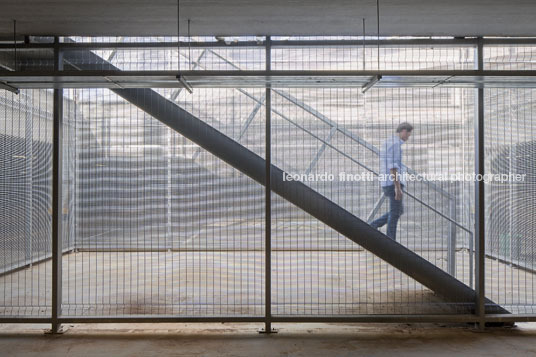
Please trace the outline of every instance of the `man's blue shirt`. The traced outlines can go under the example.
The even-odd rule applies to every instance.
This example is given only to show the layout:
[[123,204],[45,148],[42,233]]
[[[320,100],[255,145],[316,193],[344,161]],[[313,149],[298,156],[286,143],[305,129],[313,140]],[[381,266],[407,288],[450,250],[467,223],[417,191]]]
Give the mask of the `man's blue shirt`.
[[[380,182],[382,187],[394,185],[393,179],[389,176],[391,174],[390,169],[396,169],[399,174],[400,183],[405,186],[404,176],[406,169],[404,165],[402,165],[402,150],[401,146],[404,142],[398,135],[394,135],[383,143],[380,153]],[[382,181],[382,176],[387,179]]]

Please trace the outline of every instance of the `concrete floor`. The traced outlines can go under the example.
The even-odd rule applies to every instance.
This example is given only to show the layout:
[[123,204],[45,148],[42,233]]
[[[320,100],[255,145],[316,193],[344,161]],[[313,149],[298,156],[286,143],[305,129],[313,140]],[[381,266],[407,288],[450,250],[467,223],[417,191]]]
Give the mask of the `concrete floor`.
[[[59,336],[43,335],[49,325],[0,324],[0,356],[62,356],[165,356],[169,355],[266,356],[279,355],[338,356],[350,355],[383,356],[441,356],[478,355],[493,356],[536,355],[536,323],[522,323],[513,329],[499,328],[480,332],[467,325],[417,324],[274,324],[280,333],[271,336],[259,335],[257,331],[263,324],[79,324],[67,325],[67,332]],[[244,255],[231,253],[227,255],[192,253],[75,253],[64,258],[64,314],[91,316],[105,314],[162,313],[182,315],[262,314],[262,251]],[[364,313],[416,313],[405,309],[404,302],[414,302],[419,311],[445,307],[431,292],[423,297],[421,288],[366,252],[290,252],[275,254],[274,261],[282,267],[274,276],[274,311],[281,314]],[[50,304],[50,261],[0,277],[0,306],[4,315],[21,312],[31,315],[47,315]],[[513,312],[532,312],[533,275],[488,259],[487,266],[489,291],[501,293],[495,297]],[[466,256],[459,254],[458,277],[467,278]],[[320,262],[328,263],[319,270],[312,269]],[[309,311],[305,309],[308,302],[314,305]],[[522,299],[527,301],[527,308],[520,305]],[[245,295],[253,300],[240,300]],[[79,309],[78,301],[85,302]]]
[[257,330],[262,324],[99,324],[67,325],[67,330],[63,335],[53,336],[44,334],[45,325],[0,325],[0,350],[3,356],[145,356],[268,356],[281,355],[306,356],[391,356],[395,354],[399,356],[527,356],[536,355],[536,323],[521,323],[514,329],[496,328],[481,332],[465,325],[417,324],[283,324],[273,325],[280,330],[276,335],[258,335]]

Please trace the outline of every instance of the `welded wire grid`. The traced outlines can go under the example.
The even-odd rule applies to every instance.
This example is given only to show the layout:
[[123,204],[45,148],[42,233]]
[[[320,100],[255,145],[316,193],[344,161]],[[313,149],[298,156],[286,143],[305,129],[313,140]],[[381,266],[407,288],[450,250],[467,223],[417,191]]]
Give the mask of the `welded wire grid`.
[[52,92],[48,90],[24,90],[17,95],[0,89],[0,168],[0,238],[0,316],[49,316],[51,312],[51,265],[47,260],[51,255],[51,149],[52,127]]
[[536,147],[536,128],[534,124],[534,109],[536,98],[536,91],[529,89],[490,89],[485,91],[486,107],[486,117],[485,121],[486,169],[490,174],[513,175],[524,175],[518,179],[514,178],[510,181],[489,182],[486,186],[486,253],[489,258],[486,273],[486,294],[513,313],[534,313],[536,283],[534,276],[536,271],[535,256],[536,252],[535,221],[533,214],[536,203],[534,194],[536,189],[534,151]]
[[47,70],[53,70],[54,68],[53,50],[46,48],[35,48],[27,49],[19,48],[15,50],[14,48],[5,47],[0,49],[0,71],[6,70],[9,71],[24,71]]
[[[534,194],[536,187],[534,153],[536,133],[534,122],[534,112],[536,100],[536,92],[532,89],[497,89],[485,89],[485,171],[491,174],[514,175],[525,175],[522,180],[510,182],[490,182],[485,185],[486,195],[486,253],[487,257],[486,278],[486,295],[513,313],[531,314],[535,312],[535,295],[536,283],[534,279],[536,271],[535,256],[536,251],[535,222],[533,214],[535,205]],[[484,68],[498,70],[533,70],[536,63],[536,46],[484,46]]]
[[[383,141],[392,136],[398,123],[409,120],[415,127],[414,137],[404,147],[404,164],[423,174],[439,174],[464,173],[466,160],[472,158],[473,92],[457,89],[414,89],[372,90],[364,96],[356,89],[297,89],[293,90],[273,90],[273,142],[276,165],[289,172],[299,174],[333,174],[335,179],[317,178],[307,184],[361,219],[376,218],[387,210],[388,202],[384,203],[375,217],[369,217],[381,195],[378,182],[341,182],[339,174],[377,174],[379,170],[378,152]],[[458,307],[443,302],[422,286],[298,209],[289,207],[285,211],[274,210],[274,227],[273,246],[282,250],[274,253],[274,312],[281,314],[318,314],[455,313]],[[415,197],[405,197],[405,212],[399,224],[398,241],[443,269],[448,270],[447,240],[454,239],[456,264],[451,274],[471,286],[470,262],[472,241],[470,218],[472,186],[457,182],[409,183],[406,191]],[[379,65],[377,48],[312,46],[274,48],[272,52],[272,70],[340,70],[379,69],[468,69],[474,67],[474,49],[470,47],[435,47],[381,48]]]
[[504,45],[500,46],[488,45],[484,47],[484,69],[489,70],[534,70],[536,67],[536,46],[532,45]]
[[[394,135],[397,124],[407,120],[415,126],[413,137],[404,146],[403,163],[421,174],[455,174],[464,172],[464,151],[472,149],[464,139],[472,129],[472,119],[465,101],[472,101],[471,91],[452,89],[376,89],[364,95],[355,89],[294,89],[285,91],[273,90],[273,123],[272,128],[274,164],[289,173],[303,175],[305,183],[357,217],[366,221],[382,194],[377,177],[379,170],[378,151],[384,140]],[[274,313],[316,315],[353,314],[455,313],[465,309],[444,302],[427,289],[312,217],[274,195],[273,226],[274,289],[273,294]],[[471,190],[461,182],[408,182],[406,189],[409,195],[404,199],[405,212],[399,224],[398,241],[439,267],[448,271],[448,239],[454,239],[457,248],[455,252],[456,264],[452,274],[470,286],[469,244],[472,236],[462,229],[468,203],[465,198]],[[386,201],[373,219],[386,212],[389,205]],[[447,218],[456,219],[461,227],[453,225]],[[361,175],[359,179],[346,178]]]
[[[470,46],[400,46],[394,45],[377,47],[374,43],[375,38],[366,37],[367,42],[365,46],[356,45],[350,46],[315,46],[311,45],[274,47],[272,51],[272,70],[278,70],[457,70],[474,69],[474,48]],[[298,39],[305,41],[340,40],[339,37],[324,37],[306,37]],[[287,40],[287,37],[274,37],[273,40]],[[355,37],[354,41],[360,41],[363,37]]]
[[[75,316],[146,314],[171,314],[183,316],[223,316],[262,315],[264,311],[264,199],[262,187],[220,160],[108,90],[72,90],[69,95],[78,98],[77,139],[78,161],[76,167],[78,179],[76,201],[76,253],[64,257],[63,292],[63,314]],[[236,90],[205,89],[191,94],[185,91],[162,90],[158,92],[165,98],[175,97],[177,104],[197,117],[261,155],[264,151],[264,131],[262,110],[255,110],[262,91],[249,90],[250,97]],[[248,122],[249,115],[255,111],[254,123]]]
[[[262,316],[264,312],[264,188],[112,92],[104,89],[65,90],[64,150],[62,218],[64,238],[62,314],[74,316],[174,314],[180,316]],[[409,121],[416,127],[413,135],[403,148],[405,164],[419,173],[470,173],[474,171],[474,90],[457,89],[398,89],[371,89],[365,96],[355,89],[314,89],[272,90],[272,140],[274,165],[293,173],[356,173],[379,171],[377,150],[401,121]],[[272,198],[272,312],[277,315],[467,313],[467,309],[444,302],[427,289],[273,193]],[[400,243],[471,286],[472,229],[474,222],[473,182],[437,182],[433,184],[409,183],[397,237]],[[156,91],[263,158],[264,154],[265,90],[243,88],[239,89],[196,89],[193,94],[179,88]],[[488,297],[526,313],[531,303],[527,282],[533,277],[530,271],[516,277],[516,283],[508,283],[519,265],[513,258],[527,262],[531,256],[530,217],[510,212],[519,205],[509,204],[510,225],[527,234],[509,249],[510,258],[488,263]],[[362,47],[303,47],[272,49],[272,69],[377,69],[376,48],[366,48],[364,65]],[[177,48],[115,49],[103,50],[67,50],[65,63],[83,69],[117,68],[139,70],[178,69]],[[380,69],[474,69],[473,47],[398,47],[380,49]],[[265,69],[263,47],[207,48],[181,47],[181,69]],[[321,182],[305,183],[361,219],[367,219],[381,195],[378,182]],[[503,105],[489,117],[502,125],[505,108],[527,125],[531,100],[523,90],[523,105],[513,91],[508,96],[513,104]],[[32,268],[2,275],[4,295],[15,295],[23,275],[50,270],[50,262],[36,263]],[[89,42],[165,42],[174,38],[117,38],[74,39]],[[487,251],[491,259],[494,252],[504,253],[502,238],[492,231]],[[504,216],[489,208],[487,230],[503,226]],[[448,240],[455,240],[455,271],[449,271]],[[487,139],[488,151],[504,157],[504,145]],[[506,99],[505,92],[496,90],[495,97],[488,93],[487,108]],[[51,298],[47,291],[32,289],[38,306]],[[5,142],[2,154],[15,167],[11,147],[22,147]],[[529,131],[524,130],[525,142],[514,145],[517,153],[527,151]],[[10,109],[4,128],[21,124]],[[488,203],[505,188],[487,188]],[[6,173],[2,181],[4,189],[16,190]],[[12,229],[22,232],[24,218],[17,217]],[[530,171],[533,163],[519,159],[516,165]],[[46,214],[50,231],[50,207],[35,214]],[[485,66],[501,62],[488,55]],[[384,213],[389,204],[385,201],[376,215]],[[241,41],[245,38],[227,38],[223,41]],[[18,311],[5,311],[9,315],[22,314]],[[2,306],[14,307],[13,301]],[[37,170],[32,168],[32,181]]]
[[[107,62],[122,70],[138,71],[151,70],[179,70],[183,71],[194,70],[223,70],[227,71],[236,70],[265,70],[264,58],[265,53],[263,45],[264,37],[226,37],[222,42],[231,45],[239,41],[255,41],[256,45],[249,47],[192,47],[187,44],[191,42],[216,42],[214,37],[194,37],[190,38],[181,36],[180,57],[177,47],[124,48],[112,48],[95,50],[90,53],[86,51],[70,51],[78,54],[77,58],[70,62],[76,66],[91,64],[94,69],[107,69]],[[178,37],[155,37],[149,38],[143,37],[141,42],[134,38],[123,37],[106,39],[100,38],[83,38],[74,37],[63,40],[65,42],[73,41],[87,43],[130,43],[134,42],[138,44],[143,42],[162,43],[176,42]],[[92,57],[92,53],[101,57],[107,61],[97,65]]]

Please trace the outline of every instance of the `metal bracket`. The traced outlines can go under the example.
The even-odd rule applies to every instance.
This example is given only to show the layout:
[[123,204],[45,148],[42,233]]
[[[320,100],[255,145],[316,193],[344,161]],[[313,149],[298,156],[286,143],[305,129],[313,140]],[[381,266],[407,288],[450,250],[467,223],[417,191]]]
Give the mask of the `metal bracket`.
[[182,85],[190,94],[193,93],[193,89],[190,84],[189,85],[183,76],[179,74],[179,75],[175,76]]
[[261,334],[268,334],[266,335],[278,333],[278,330],[274,328],[272,328],[268,331],[264,328],[262,328],[258,330],[258,333]]
[[431,88],[435,88],[446,83],[451,79],[455,77],[454,75],[451,75],[446,78],[441,80],[435,85]]
[[5,82],[0,82],[0,89],[3,89],[11,92],[18,95],[19,93],[19,89],[10,85]]
[[53,328],[49,330],[45,330],[44,334],[47,335],[62,335],[68,331],[68,328],[67,328],[62,325],[55,329]]

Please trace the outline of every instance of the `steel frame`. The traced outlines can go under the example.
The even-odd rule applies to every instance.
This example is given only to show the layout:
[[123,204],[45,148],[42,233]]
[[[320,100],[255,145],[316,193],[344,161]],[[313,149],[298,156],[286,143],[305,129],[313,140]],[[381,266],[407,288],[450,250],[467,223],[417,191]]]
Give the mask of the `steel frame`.
[[[484,46],[493,45],[536,45],[536,37],[528,38],[486,37],[480,39],[475,37],[453,38],[413,38],[391,39],[382,38],[378,39],[369,37],[347,37],[343,39],[334,39],[329,37],[321,38],[311,37],[311,39],[287,40],[270,40],[271,48],[296,47],[311,46],[315,47],[350,46],[375,46],[379,43],[381,47],[412,46],[459,46],[476,47],[481,40]],[[59,47],[63,49],[89,49],[93,50],[102,49],[127,48],[159,48],[170,47],[175,48],[179,45],[184,48],[190,46],[194,48],[206,47],[219,48],[252,47],[262,48],[266,47],[266,38],[262,37],[258,40],[231,41],[227,43],[223,41],[191,41],[181,40],[180,44],[176,41],[144,42],[60,42]],[[19,41],[14,46],[12,40],[0,44],[0,50],[25,49],[41,49],[52,48],[54,44],[51,37],[28,37],[27,41]],[[45,41],[34,41],[41,39]]]
[[[266,116],[266,170],[264,179],[266,184],[266,279],[266,307],[265,316],[251,317],[209,317],[141,316],[115,317],[111,316],[87,317],[61,316],[61,262],[62,258],[61,235],[61,178],[62,118],[62,90],[58,88],[54,90],[53,174],[53,207],[52,256],[53,264],[52,315],[48,317],[28,317],[22,316],[0,317],[0,323],[52,323],[52,332],[58,333],[62,323],[151,322],[255,322],[264,323],[267,331],[271,331],[271,323],[324,322],[461,322],[477,323],[482,329],[489,322],[536,321],[536,314],[516,314],[506,315],[485,313],[485,277],[484,186],[476,182],[476,247],[475,251],[476,269],[476,301],[477,310],[475,314],[445,315],[371,315],[349,316],[272,316],[270,308],[271,289],[269,283],[271,274],[270,257],[270,168],[270,138],[271,88],[267,83],[265,96]],[[472,74],[483,75],[483,49],[485,45],[536,45],[536,39],[470,38],[466,39],[421,39],[399,40],[380,40],[380,46],[415,45],[471,46],[475,48],[476,56],[475,70]],[[301,41],[271,41],[269,37],[262,42],[250,41],[226,44],[218,42],[192,42],[191,47],[263,47],[267,49],[266,58],[270,59],[270,48],[300,46],[356,46],[377,44],[377,40],[323,40]],[[56,37],[53,44],[19,43],[15,46],[20,49],[46,48],[54,50],[55,71],[62,72],[62,51],[71,48],[93,49],[116,48],[175,47],[178,43],[63,43]],[[475,89],[477,96],[477,104],[475,110],[475,155],[477,173],[484,173],[484,111],[483,88]],[[13,49],[12,45],[0,43],[0,49]],[[273,75],[268,60],[265,74]],[[325,143],[329,146],[329,137]]]
[[[382,80],[376,83],[374,87],[383,88],[417,87],[432,88],[440,87],[453,88],[536,88],[536,70],[519,70],[515,71],[493,70],[396,70],[392,71],[362,70],[329,71],[295,70],[231,70],[221,71],[213,70],[171,71],[125,71],[109,70],[21,71],[0,71],[0,82],[5,86],[17,89],[70,88],[115,88],[119,89],[132,88],[184,88],[185,86],[193,88],[265,88],[268,84],[273,88],[360,88],[367,84],[373,76],[381,76]],[[177,78],[181,79],[182,83]]]
[[[485,244],[485,200],[484,183],[481,181],[475,181],[475,236],[476,240],[475,244],[476,258],[476,293],[477,297],[476,304],[476,313],[479,319],[478,324],[480,329],[485,328]],[[483,88],[476,89],[476,101],[475,130],[475,173],[484,175],[484,133],[484,93]],[[479,40],[476,50],[476,61],[475,66],[478,70],[483,68],[483,42]]]
[[[271,272],[271,255],[272,251],[271,244],[271,198],[272,188],[271,179],[272,175],[271,152],[271,106],[272,90],[270,86],[266,86],[265,93],[265,104],[266,108],[265,113],[265,197],[265,282],[264,286],[265,292],[265,328],[261,332],[270,334],[274,332],[271,325],[272,314],[271,309],[271,296],[272,292],[271,283],[272,279]],[[265,56],[266,70],[271,70],[271,40],[269,36],[266,39],[266,51]]]
[[[63,135],[63,89],[54,89],[53,104],[53,147],[52,202],[52,303],[52,315],[51,319],[52,327],[52,333],[59,333],[62,324],[58,320],[61,315],[62,291],[62,223],[61,219],[62,213],[62,165]],[[54,50],[55,69],[60,72],[63,68],[63,55],[61,49],[57,46],[59,40],[56,36],[55,41],[56,46]]]

